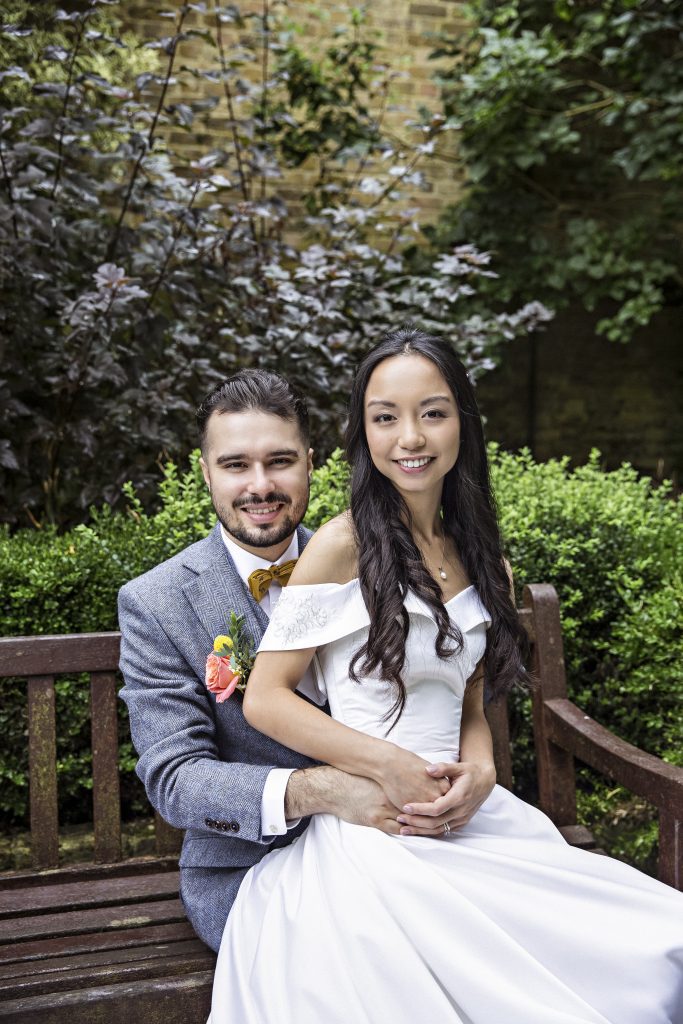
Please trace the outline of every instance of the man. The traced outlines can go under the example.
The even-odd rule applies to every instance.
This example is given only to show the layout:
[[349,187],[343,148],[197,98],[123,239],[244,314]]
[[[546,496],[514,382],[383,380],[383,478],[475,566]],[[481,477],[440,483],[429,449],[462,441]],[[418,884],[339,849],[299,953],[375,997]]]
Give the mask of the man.
[[[219,703],[204,684],[205,663],[216,636],[226,633],[231,611],[243,616],[247,632],[257,645],[267,625],[269,613],[310,533],[300,525],[307,508],[312,461],[306,405],[281,376],[258,370],[243,370],[213,389],[197,411],[202,453],[201,466],[219,522],[208,537],[123,587],[119,596],[119,621],[122,634],[121,665],[125,682],[121,694],[129,709],[133,741],[139,754],[137,770],[152,804],[170,824],[186,830],[180,861],[181,895],[188,917],[200,937],[217,951],[227,916],[244,874],[270,850],[286,844],[303,830],[311,813],[331,813],[350,822],[396,833],[405,827],[424,835],[438,835],[445,820],[454,821],[454,807],[465,821],[489,793],[493,782],[487,771],[461,772],[462,766],[448,766],[448,773],[461,775],[452,788],[447,778],[433,778],[434,799],[448,792],[448,812],[422,805],[415,816],[400,815],[374,781],[346,774],[330,766],[315,764],[252,729],[243,717],[239,693]],[[314,696],[312,680],[303,679],[300,690]],[[448,774],[442,765],[434,775]]]

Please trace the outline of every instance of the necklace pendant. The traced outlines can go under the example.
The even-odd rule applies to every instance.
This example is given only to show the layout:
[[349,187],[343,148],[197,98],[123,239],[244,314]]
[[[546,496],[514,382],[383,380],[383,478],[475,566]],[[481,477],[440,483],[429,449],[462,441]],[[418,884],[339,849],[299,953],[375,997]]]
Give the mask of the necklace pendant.
[[447,580],[447,575],[443,569],[439,569],[439,573],[442,580]]

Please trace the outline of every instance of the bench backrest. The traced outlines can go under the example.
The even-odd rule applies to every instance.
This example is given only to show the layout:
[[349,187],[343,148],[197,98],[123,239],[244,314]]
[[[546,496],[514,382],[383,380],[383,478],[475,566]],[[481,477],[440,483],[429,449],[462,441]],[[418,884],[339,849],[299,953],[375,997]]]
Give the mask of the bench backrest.
[[[559,827],[576,825],[574,755],[658,807],[660,828],[659,878],[679,888],[683,887],[683,771],[620,740],[580,711],[567,697],[559,605],[555,589],[546,583],[525,586],[520,618],[530,640],[532,666],[537,683],[532,695],[534,733],[541,807]],[[38,636],[0,639],[0,677],[19,676],[28,681],[28,713],[31,838],[34,867],[51,868],[58,866],[58,833],[55,698],[55,676],[87,672],[90,678],[95,861],[103,864],[122,859],[116,685],[120,638],[118,632],[64,636]],[[509,789],[513,783],[507,708],[504,700],[486,708],[492,732],[498,781]],[[181,834],[155,815],[156,853],[161,858],[179,851]]]
[[[55,696],[56,676],[88,673],[90,683],[92,782],[95,858],[99,864],[122,860],[120,790],[118,766],[117,670],[119,658],[120,633],[96,633],[58,636],[35,636],[0,639],[0,677],[19,677],[27,679],[28,699],[28,736],[31,840],[33,865],[39,869],[57,867],[59,860]],[[155,815],[155,850],[160,858],[179,852],[182,834]]]

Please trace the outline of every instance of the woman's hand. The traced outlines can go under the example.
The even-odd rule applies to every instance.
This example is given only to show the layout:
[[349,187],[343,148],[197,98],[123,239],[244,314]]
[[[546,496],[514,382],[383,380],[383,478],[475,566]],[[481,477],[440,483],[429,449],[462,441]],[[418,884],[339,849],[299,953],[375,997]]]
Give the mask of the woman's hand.
[[375,777],[383,789],[389,801],[400,809],[410,802],[415,802],[429,806],[449,792],[451,788],[451,782],[445,773],[440,773],[441,777],[427,772],[429,763],[417,755],[393,744],[387,744],[389,751],[382,756],[382,764]]
[[460,762],[429,765],[426,770],[433,778],[450,781],[447,793],[431,802],[419,802],[412,800],[405,806],[398,818],[402,835],[414,835],[437,836],[444,834],[444,826],[446,822],[451,830],[457,829],[468,822],[491,793],[495,784],[495,768],[491,762]]

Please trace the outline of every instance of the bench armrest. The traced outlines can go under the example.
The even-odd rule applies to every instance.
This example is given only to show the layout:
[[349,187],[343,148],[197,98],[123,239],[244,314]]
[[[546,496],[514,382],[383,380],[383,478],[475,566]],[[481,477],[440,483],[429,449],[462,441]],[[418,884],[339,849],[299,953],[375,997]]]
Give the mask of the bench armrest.
[[557,698],[543,701],[543,710],[548,740],[575,756],[598,771],[607,775],[647,801],[679,818],[683,818],[683,768],[672,765],[651,754],[645,752],[616,736],[587,715],[569,699]]

